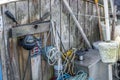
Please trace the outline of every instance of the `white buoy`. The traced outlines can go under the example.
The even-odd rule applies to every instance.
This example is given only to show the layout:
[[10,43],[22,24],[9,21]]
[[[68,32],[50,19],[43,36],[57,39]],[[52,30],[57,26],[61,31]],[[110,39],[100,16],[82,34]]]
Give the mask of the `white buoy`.
[[119,43],[115,41],[110,41],[112,42],[102,42],[98,44],[99,48],[100,55],[102,60],[102,62],[107,63],[114,63],[119,59],[117,57],[118,55]]
[[117,55],[118,56],[119,43],[116,41],[111,41],[109,42],[102,42],[98,44],[99,48],[100,55],[103,63],[108,63],[108,76],[109,80],[113,80],[112,74],[113,76],[112,69],[112,64],[116,62],[118,59]]

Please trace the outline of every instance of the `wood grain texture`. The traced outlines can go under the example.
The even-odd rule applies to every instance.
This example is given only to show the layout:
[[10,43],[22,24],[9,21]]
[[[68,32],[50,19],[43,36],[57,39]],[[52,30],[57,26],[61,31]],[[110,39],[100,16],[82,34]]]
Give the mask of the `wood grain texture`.
[[[87,37],[88,37],[87,33],[88,35],[88,28],[87,30],[88,26],[88,17],[86,16],[84,16],[84,30]],[[83,14],[88,15],[88,4],[87,3],[89,2],[85,2],[85,13]],[[88,45],[84,44],[85,47],[88,47],[86,46]]]
[[[60,0],[51,0],[51,17],[52,21],[56,22],[55,23],[55,27],[57,27],[56,29],[60,34],[61,24],[61,12],[60,8],[61,10],[60,5]],[[59,47],[60,45],[60,41],[58,36],[56,36],[57,41],[58,39]]]
[[[41,55],[39,55],[36,57],[35,58],[31,58],[31,65],[30,65],[32,70],[32,76],[31,76],[32,80],[42,80],[42,71],[41,71]],[[29,21],[32,22],[36,20],[39,20],[40,19],[40,0],[29,0],[29,6],[28,7],[29,8],[29,13],[28,14],[29,14],[29,18],[30,20]],[[42,31],[42,30],[44,31],[43,28],[42,28],[38,30],[39,31],[38,33],[41,33],[40,31]],[[36,37],[40,38],[40,34],[37,34]],[[36,63],[34,61],[40,62],[39,63]],[[34,65],[40,65],[36,67]],[[43,27],[44,25],[40,26]],[[48,30],[48,29],[45,29],[45,30]],[[38,28],[40,27],[38,26]],[[38,72],[39,70],[40,72]],[[37,74],[36,76],[35,74]],[[48,25],[49,28],[49,25]],[[34,74],[34,73],[36,73]],[[37,32],[37,31],[36,31]],[[39,68],[38,67],[39,67]],[[35,72],[36,71],[36,72]],[[35,76],[34,75],[35,75]]]
[[[15,9],[16,13],[16,17],[19,24],[28,24],[30,21],[29,16],[28,12],[29,14],[28,1],[29,0],[24,1],[16,2],[16,11]],[[20,71],[21,75],[21,80],[23,77],[24,73],[26,64],[28,57],[28,51],[23,49],[24,48],[20,48],[22,46],[18,46],[21,51],[23,53],[19,53],[20,58],[19,56],[20,68],[21,73]],[[29,66],[26,71],[27,71],[25,75],[25,80],[30,80],[30,77]]]
[[[45,32],[49,31],[50,22],[49,24],[49,22],[47,23],[43,23],[35,25],[27,25],[18,27],[12,28],[12,37],[14,38],[15,37],[19,37],[24,36],[29,34],[33,34]],[[34,27],[37,26],[36,28]]]
[[[8,32],[9,28],[10,28],[14,25],[15,25],[12,21],[5,16],[4,13],[5,10],[9,10],[14,14],[17,19],[19,24],[24,24],[32,22],[36,20],[38,20],[47,12],[51,12],[51,17],[49,17],[46,19],[44,20],[49,20],[51,19],[55,22],[57,29],[61,36],[63,42],[67,44],[65,45],[66,49],[69,49],[71,47],[76,47],[81,48],[85,47],[84,41],[79,31],[78,31],[74,22],[70,16],[68,12],[60,0],[25,0],[27,1],[22,1],[14,3],[10,3],[1,7],[3,7],[1,11],[3,15],[2,14],[4,21],[4,37],[2,33],[1,35],[2,39],[0,39],[0,43],[4,46],[1,47],[1,57],[3,61],[2,61],[3,63],[2,64],[4,72],[3,75],[7,73],[6,71],[8,70],[9,71],[8,75],[4,76],[3,76],[5,80],[6,76],[8,76],[10,80],[19,80],[18,77],[13,77],[18,74],[12,75],[11,73],[12,69],[11,71],[10,66],[8,66],[10,62],[6,61],[8,60],[9,49],[10,51],[10,58],[13,66],[15,65],[19,65],[20,69],[20,79],[22,79],[26,64],[26,63],[28,56],[28,51],[23,49],[22,47],[18,46],[17,42],[17,38],[14,38],[14,40],[10,39],[9,38],[9,42],[7,42],[8,34],[7,36]],[[99,36],[97,23],[96,18],[92,18],[92,19],[90,22],[89,19],[91,17],[85,17],[85,15],[79,15],[81,14],[87,14],[96,15],[96,9],[94,5],[92,4],[87,4],[85,7],[85,2],[82,0],[68,0],[66,1],[70,1],[70,5],[77,18],[79,21],[79,22],[85,31],[87,36],[88,36],[91,43],[97,40],[99,40]],[[53,74],[53,69],[42,57],[42,62],[40,66],[42,67],[42,73],[40,73],[40,80],[49,80]],[[36,34],[38,38],[38,36],[43,38],[43,44],[46,36],[47,38],[48,32],[45,33],[40,34]],[[30,71],[28,67],[26,75],[25,80],[30,80]],[[32,34],[34,32],[30,32],[32,30],[33,31],[37,31],[32,27],[33,28],[29,27],[30,28],[26,29],[28,27],[23,28],[27,30],[29,29],[30,30],[29,32]],[[19,64],[15,64],[14,65],[16,58],[18,58]],[[10,48],[6,49],[9,44],[10,41]],[[50,40],[46,43],[50,43],[53,39],[52,38],[50,42]],[[58,42],[60,43],[58,36],[57,38]],[[39,27],[39,30],[43,30],[45,28],[41,29]],[[15,68],[14,73],[15,73],[17,68]],[[36,32],[37,33],[41,31]],[[24,34],[20,35],[23,36],[23,35]],[[7,64],[7,65],[4,64],[8,63]],[[85,8],[86,6],[86,10]],[[77,13],[78,15],[76,15]],[[70,31],[70,35],[69,33]],[[14,58],[15,56],[15,60]],[[14,50],[15,49],[17,50]],[[7,54],[4,54],[5,53]],[[49,77],[46,77],[47,76]]]
[[40,0],[29,0],[29,12],[30,22],[32,22],[36,20],[39,20],[40,18],[40,7],[39,3],[40,5]]
[[[42,80],[51,80],[49,79],[53,76],[52,72],[52,68],[43,58],[42,61],[42,75],[45,75],[43,76],[42,76]],[[52,4],[49,2],[54,0],[41,0],[41,4],[42,2],[41,7],[41,15],[42,17],[45,13],[50,12],[50,9],[52,5]],[[47,41],[48,42],[45,42],[47,37],[48,37],[48,33],[50,32],[44,32],[43,34],[42,32],[43,38],[43,43],[44,47],[46,43],[46,45],[50,44],[48,43],[51,42],[49,37]],[[50,17],[49,17],[44,20],[50,20]],[[46,76],[47,76],[47,77],[46,78]]]
[[[8,33],[10,28],[15,25],[14,24],[10,19],[9,19],[5,16],[4,12],[9,9],[9,10],[14,16],[15,12],[15,3],[11,3],[3,6],[3,10],[4,24],[4,33],[5,43],[6,49],[5,47],[6,53],[7,67],[8,71],[7,69],[8,73],[7,77],[8,75],[8,80],[15,80],[13,79],[21,80],[19,78],[19,74],[18,63],[17,56],[16,52],[12,51],[11,54],[10,51],[9,46],[10,48],[9,43],[9,38],[8,40],[9,36],[8,37],[9,34]],[[15,48],[13,46],[12,50]],[[12,43],[15,41],[10,42]]]
[[29,10],[28,5],[28,1],[26,0],[27,1],[16,2],[16,17],[19,24],[25,24],[29,22],[30,22],[29,16],[28,13],[29,13],[28,10]]
[[[70,47],[69,41],[71,41],[72,41],[71,44],[73,41],[73,39],[72,38],[69,40],[70,39],[68,38],[73,36],[69,36],[70,32],[69,34],[69,27],[70,29],[69,23],[69,19],[68,21],[69,14],[67,10],[66,9],[65,5],[62,4],[61,7],[62,11],[61,9],[61,22],[60,20],[61,24],[61,31],[60,35],[61,33],[61,38],[63,41],[62,40],[64,47],[65,45],[65,49],[68,50]],[[68,2],[69,4],[69,1]],[[64,50],[63,49],[63,51],[64,51]]]
[[[83,6],[85,5],[84,2],[85,1],[79,0],[78,3],[78,18],[79,22],[84,30],[84,15],[80,15],[83,14],[84,14],[85,7]],[[78,37],[79,35],[78,40],[78,45],[77,43],[78,48],[83,48],[84,46],[84,42],[82,36],[78,30]],[[84,9],[84,10],[83,11],[83,9]]]
[[[6,59],[5,50],[5,46],[4,42],[5,44],[4,37],[4,27],[2,22],[0,30],[0,44],[3,46],[0,46],[0,56],[1,58],[0,59],[2,63],[1,66],[2,64],[2,76],[3,74],[2,78],[5,80],[9,80],[7,78],[7,70]],[[3,19],[2,12],[0,12],[0,15],[3,21]],[[1,6],[0,9],[1,11]]]
[[[94,43],[92,41],[92,19],[94,19],[90,16],[89,19],[89,37],[90,43]],[[93,14],[93,4],[91,3],[89,3],[90,7],[89,8],[89,15],[94,15]]]
[[[77,33],[76,30],[78,29],[77,26],[71,16],[71,20],[70,24],[71,30],[70,34],[72,35],[73,39],[72,44],[71,42],[72,46],[70,47],[76,47],[77,43],[76,44],[77,40],[78,35],[77,37],[76,34]],[[74,13],[74,14],[78,20],[77,16],[77,0],[72,1],[74,0],[70,0],[70,4],[71,8]],[[75,3],[76,5],[74,5]]]

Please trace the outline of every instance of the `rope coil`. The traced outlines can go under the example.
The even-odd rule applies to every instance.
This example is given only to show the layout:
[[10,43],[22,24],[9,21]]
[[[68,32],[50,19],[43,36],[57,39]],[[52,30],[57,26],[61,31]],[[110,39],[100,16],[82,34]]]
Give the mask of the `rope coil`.
[[55,47],[50,46],[45,52],[46,52],[46,57],[47,55],[49,65],[55,65],[55,64],[58,60],[61,54],[60,50],[59,52]]

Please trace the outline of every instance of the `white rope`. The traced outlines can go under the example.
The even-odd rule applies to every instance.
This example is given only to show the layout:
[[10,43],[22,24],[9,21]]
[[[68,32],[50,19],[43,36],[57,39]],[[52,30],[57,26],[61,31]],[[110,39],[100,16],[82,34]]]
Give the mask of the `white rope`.
[[49,65],[54,65],[58,60],[61,53],[54,47],[48,50],[50,51],[47,51],[46,56],[47,56]]

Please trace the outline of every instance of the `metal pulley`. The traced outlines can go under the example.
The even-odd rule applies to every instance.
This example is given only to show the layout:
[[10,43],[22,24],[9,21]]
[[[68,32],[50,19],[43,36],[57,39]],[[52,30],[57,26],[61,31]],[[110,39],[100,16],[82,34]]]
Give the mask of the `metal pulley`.
[[36,43],[36,40],[34,36],[30,35],[26,35],[24,38],[20,39],[20,44],[23,48],[27,50],[31,50],[35,47]]

